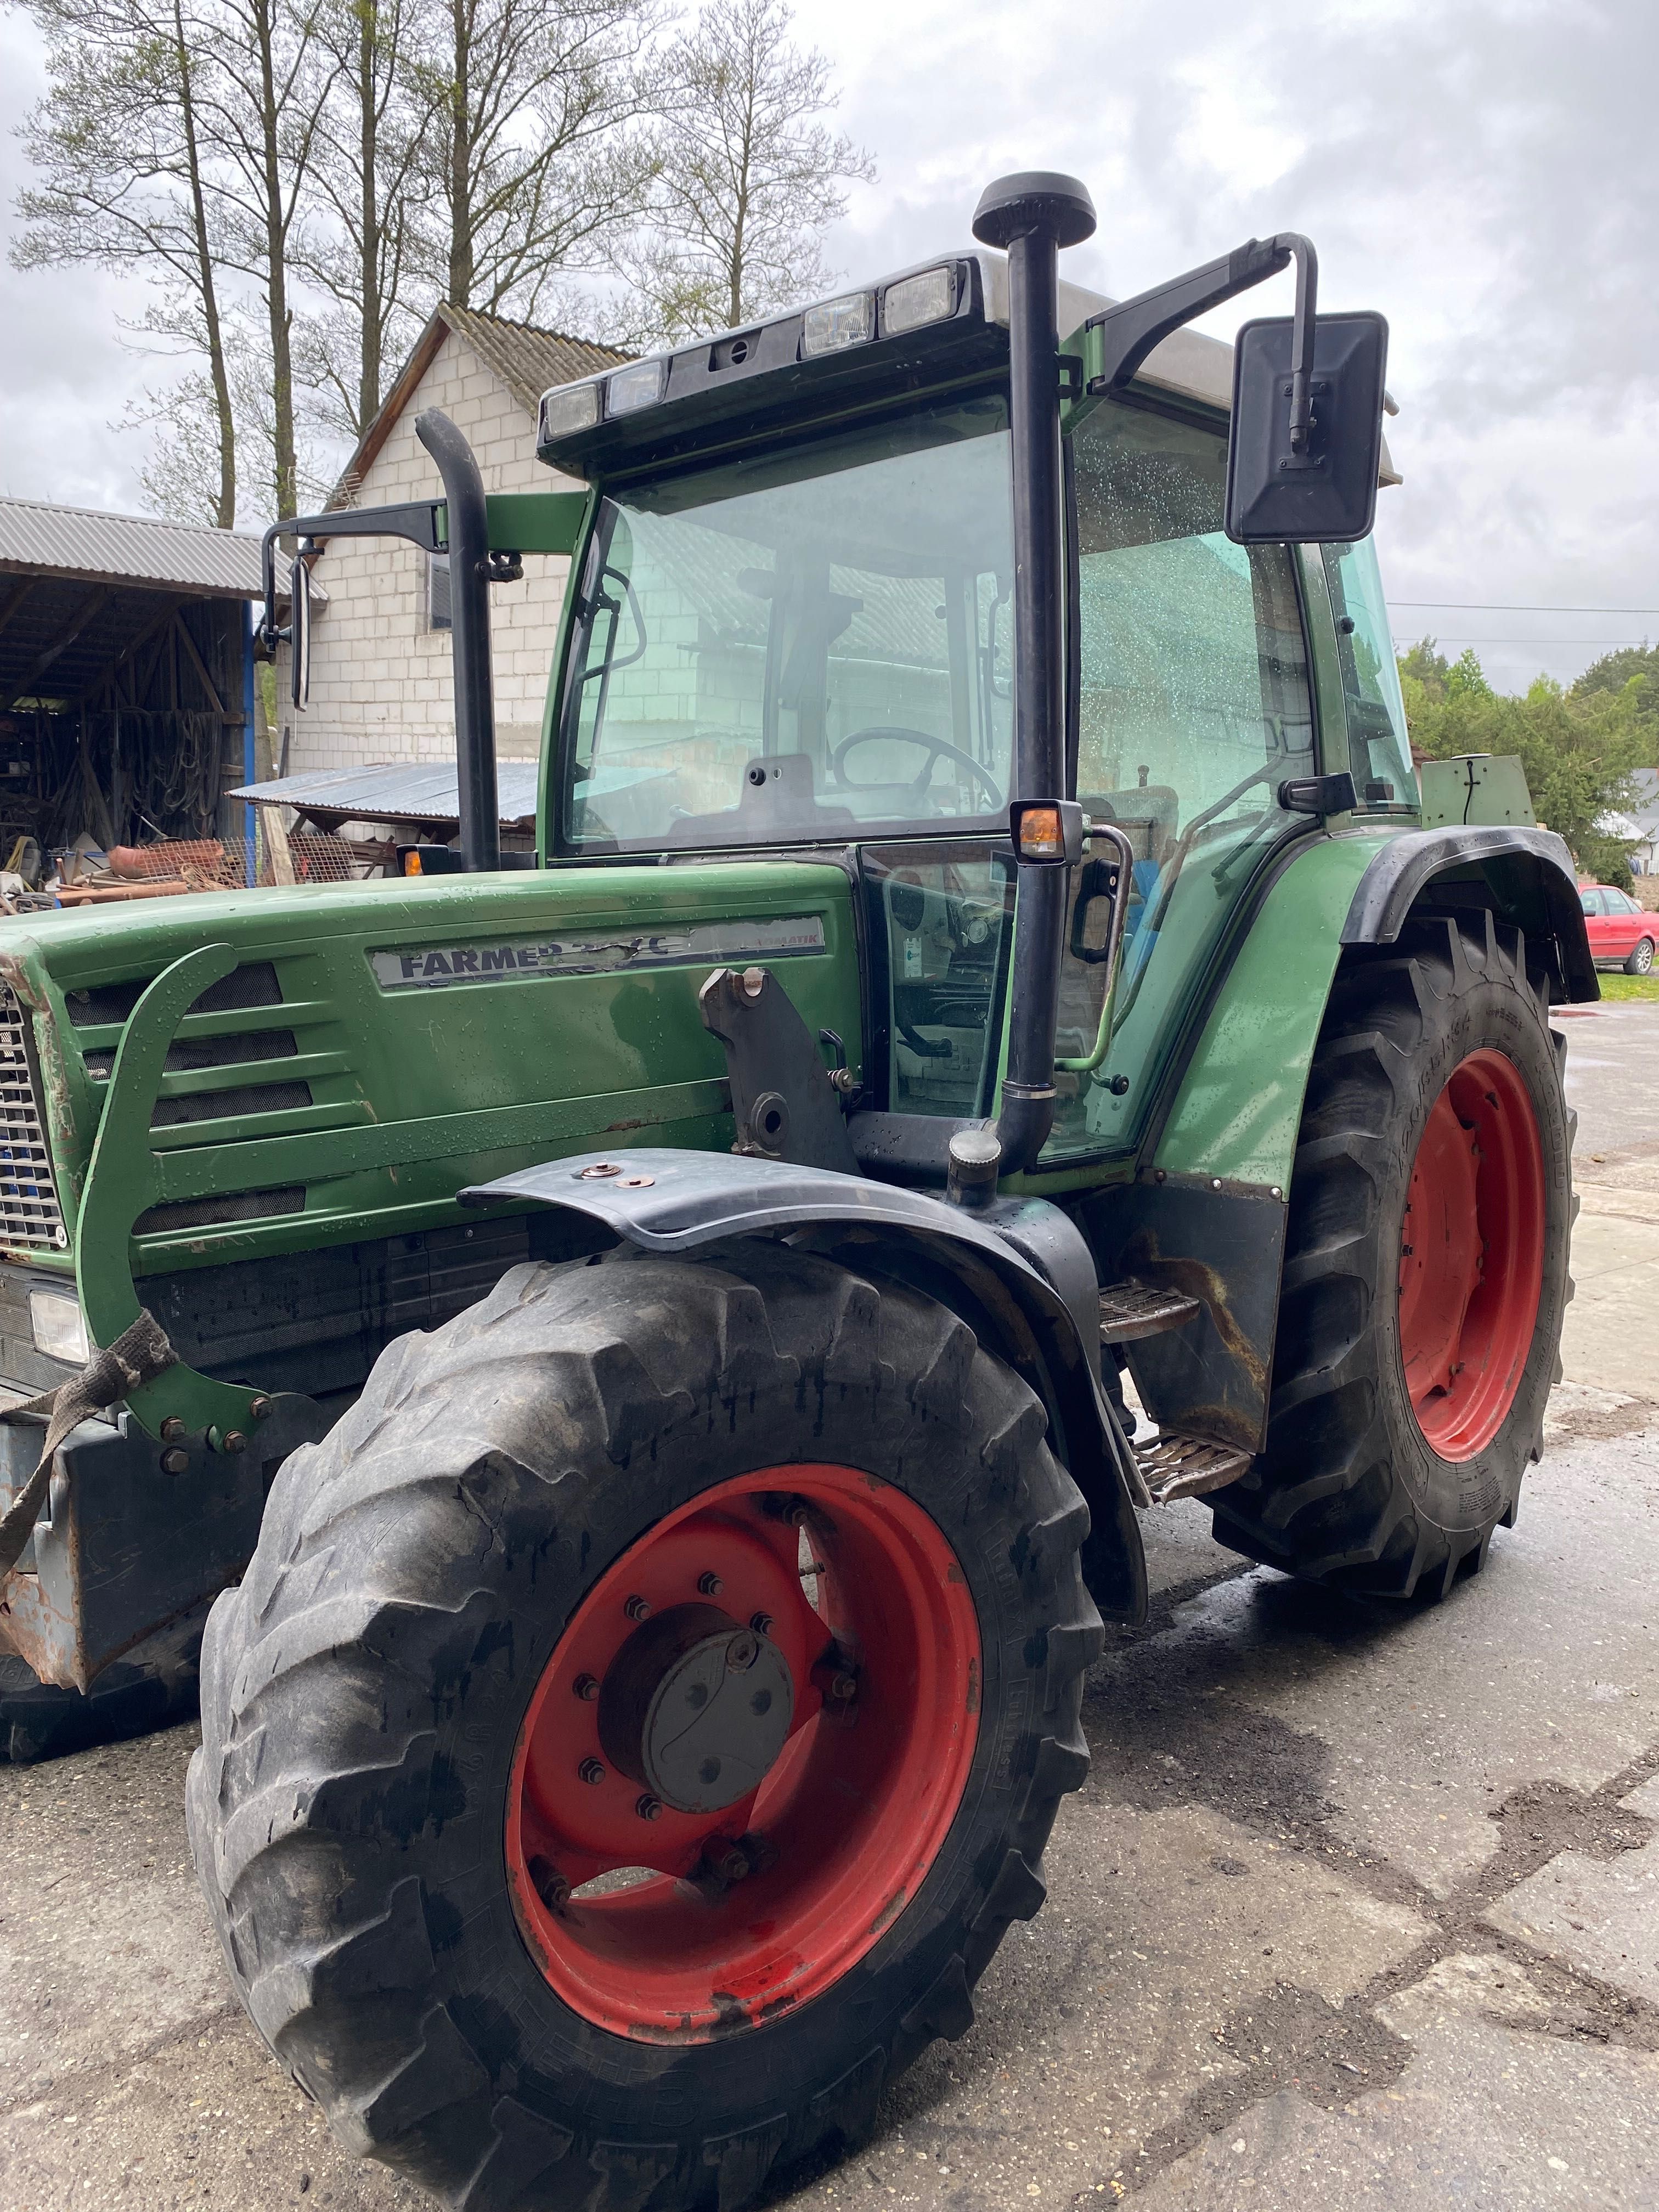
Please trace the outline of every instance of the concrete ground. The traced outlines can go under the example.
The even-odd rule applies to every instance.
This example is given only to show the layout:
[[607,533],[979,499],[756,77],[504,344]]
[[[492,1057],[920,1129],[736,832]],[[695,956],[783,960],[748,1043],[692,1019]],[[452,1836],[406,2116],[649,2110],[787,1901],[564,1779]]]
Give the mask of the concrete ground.
[[[1048,1905],[1030,1926],[1016,1926],[978,1992],[976,2025],[959,2044],[937,2046],[884,2100],[875,2139],[854,2160],[797,2182],[793,2212],[999,2212],[1135,2202],[1138,2212],[1350,2212],[1352,2207],[1644,2208],[1659,2203],[1659,1007],[1623,1005],[1572,1018],[1570,1091],[1581,1115],[1577,1285],[1546,1455],[1483,1573],[1439,1608],[1398,1612],[1338,1602],[1218,1549],[1195,1504],[1146,1518],[1156,1601],[1146,1627],[1118,1634],[1087,1682],[1092,1778],[1063,1809],[1048,1857]],[[376,2212],[428,2200],[342,2152],[235,2008],[187,1865],[180,1804],[192,1728],[0,1777],[0,2208],[322,2206]]]

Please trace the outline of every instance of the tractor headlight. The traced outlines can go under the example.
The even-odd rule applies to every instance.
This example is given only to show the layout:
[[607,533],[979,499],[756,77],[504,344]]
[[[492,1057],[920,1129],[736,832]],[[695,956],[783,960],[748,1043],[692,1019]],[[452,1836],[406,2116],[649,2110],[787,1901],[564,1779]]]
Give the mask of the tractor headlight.
[[606,384],[606,416],[614,417],[656,403],[662,396],[665,363],[661,358],[637,362],[611,374]]
[[883,332],[889,336],[898,335],[951,317],[956,307],[956,270],[946,265],[908,276],[889,286],[882,299]]
[[872,293],[860,292],[816,305],[805,311],[800,349],[804,358],[833,353],[871,339],[874,331],[874,301]]
[[83,1367],[90,1357],[90,1348],[84,1316],[76,1297],[70,1293],[33,1288],[27,1295],[33,1340],[35,1349],[48,1358]]
[[539,408],[538,444],[545,445],[553,440],[591,427],[598,421],[599,391],[597,382],[590,380],[551,389],[544,395]]

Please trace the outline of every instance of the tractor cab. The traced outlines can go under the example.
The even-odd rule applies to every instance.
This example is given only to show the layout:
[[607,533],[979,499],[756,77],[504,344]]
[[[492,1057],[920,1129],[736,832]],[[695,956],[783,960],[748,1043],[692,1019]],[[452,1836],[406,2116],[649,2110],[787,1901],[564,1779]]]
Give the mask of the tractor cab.
[[[1054,989],[1054,1107],[1043,1141],[1023,1164],[1038,1171],[1133,1152],[1222,939],[1288,846],[1328,820],[1413,815],[1416,796],[1372,546],[1241,542],[1227,534],[1232,349],[1176,327],[1146,347],[1148,318],[1067,285],[1056,289],[1063,542],[1042,617],[1056,627],[1063,744],[1046,770],[1016,742],[1017,670],[1050,641],[1018,635],[1018,502],[1010,371],[1010,264],[987,252],[963,252],[758,328],[549,391],[539,413],[540,458],[594,488],[570,595],[568,647],[550,705],[542,832],[548,862],[820,852],[849,870],[860,903],[867,1022],[854,1146],[876,1172],[941,1180],[950,1130],[996,1115],[1005,1075],[1018,870],[1010,803],[1045,791],[1080,810],[1080,862],[1068,872]],[[1340,602],[1342,697],[1319,734],[1309,611]],[[1382,352],[1372,349],[1370,402],[1352,398],[1373,490],[1379,471]],[[1284,247],[1244,250],[1249,281],[1290,260]],[[1146,357],[1123,362],[1124,328]]]

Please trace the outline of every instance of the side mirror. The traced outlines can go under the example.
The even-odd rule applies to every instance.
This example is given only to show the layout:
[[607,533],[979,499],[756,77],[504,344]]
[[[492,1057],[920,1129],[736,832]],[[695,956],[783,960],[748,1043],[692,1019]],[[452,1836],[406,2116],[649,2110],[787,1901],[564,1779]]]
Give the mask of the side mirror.
[[1373,524],[1380,462],[1388,336],[1387,320],[1374,312],[1313,316],[1311,360],[1307,376],[1307,425],[1299,438],[1294,434],[1297,318],[1261,319],[1244,325],[1237,340],[1225,506],[1225,533],[1234,543],[1347,543],[1366,538]]
[[311,603],[309,586],[309,568],[302,549],[293,562],[290,573],[290,625],[289,633],[291,653],[291,701],[296,710],[303,711],[308,702],[311,635]]

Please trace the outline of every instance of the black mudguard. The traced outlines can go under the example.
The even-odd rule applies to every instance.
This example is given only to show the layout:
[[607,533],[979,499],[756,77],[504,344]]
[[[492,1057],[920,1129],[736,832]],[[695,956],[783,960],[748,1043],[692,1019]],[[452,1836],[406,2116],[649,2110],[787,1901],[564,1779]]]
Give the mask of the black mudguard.
[[560,1158],[459,1193],[464,1205],[559,1207],[587,1216],[644,1249],[665,1254],[689,1252],[726,1237],[782,1232],[832,1232],[836,1241],[868,1249],[873,1244],[926,1268],[935,1293],[967,1309],[964,1316],[1037,1393],[1048,1413],[1055,1449],[1088,1502],[1094,1524],[1089,1565],[1090,1589],[1103,1613],[1131,1623],[1145,1617],[1146,1564],[1136,1516],[1137,1472],[1100,1385],[1096,1269],[1080,1231],[1059,1208],[1037,1200],[1009,1200],[982,1218],[927,1194],[820,1168],[738,1155],[644,1146],[614,1155],[591,1153]]
[[1558,1002],[1594,1001],[1601,996],[1577,890],[1577,872],[1570,851],[1561,836],[1544,830],[1511,825],[1461,827],[1454,825],[1408,832],[1384,844],[1357,885],[1340,937],[1345,946],[1394,943],[1410,912],[1431,889],[1436,897],[1492,907],[1499,918],[1521,929],[1552,965],[1552,998]]

